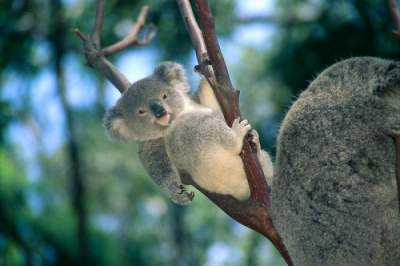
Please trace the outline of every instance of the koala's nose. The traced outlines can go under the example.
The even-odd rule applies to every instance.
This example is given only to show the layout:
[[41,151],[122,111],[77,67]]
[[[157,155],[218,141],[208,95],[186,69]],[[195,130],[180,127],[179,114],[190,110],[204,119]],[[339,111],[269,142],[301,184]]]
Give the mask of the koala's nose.
[[156,118],[159,118],[163,116],[167,113],[163,106],[162,106],[161,102],[157,101],[152,101],[149,105],[149,107],[152,112]]

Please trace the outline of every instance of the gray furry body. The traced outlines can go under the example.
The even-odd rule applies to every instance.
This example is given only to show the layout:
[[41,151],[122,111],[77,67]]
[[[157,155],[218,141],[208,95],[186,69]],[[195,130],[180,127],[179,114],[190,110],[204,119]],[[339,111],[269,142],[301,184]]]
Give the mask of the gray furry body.
[[[186,204],[192,200],[193,194],[189,193],[182,184],[179,172],[184,172],[190,174],[195,182],[207,191],[225,195],[231,195],[238,199],[243,200],[249,197],[249,188],[240,155],[244,138],[251,128],[247,121],[235,120],[232,127],[228,127],[217,105],[210,87],[203,83],[198,94],[197,98],[201,104],[194,102],[187,94],[188,86],[183,68],[179,64],[166,62],[161,64],[152,75],[133,84],[121,97],[113,108],[108,111],[105,120],[105,125],[109,134],[113,137],[139,142],[139,154],[142,162],[149,174],[158,185],[167,192],[175,203]],[[268,154],[260,150],[257,132],[252,131],[253,140],[258,148],[259,156],[268,177],[272,177],[272,164]]]
[[295,265],[363,265],[400,265],[400,221],[398,195],[395,172],[395,146],[391,134],[400,132],[400,63],[374,58],[364,58],[354,58],[337,63],[320,74],[300,96],[290,109],[280,129],[272,194],[272,205],[274,222],[286,245]]

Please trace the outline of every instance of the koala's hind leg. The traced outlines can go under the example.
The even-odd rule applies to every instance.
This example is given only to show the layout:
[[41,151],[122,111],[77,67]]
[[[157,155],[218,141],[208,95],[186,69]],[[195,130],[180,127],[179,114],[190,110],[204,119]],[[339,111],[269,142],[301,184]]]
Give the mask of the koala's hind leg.
[[258,133],[256,130],[252,129],[249,133],[251,143],[255,146],[258,158],[262,168],[268,184],[270,186],[272,185],[273,171],[273,164],[271,159],[269,155],[266,151],[262,150],[261,147]]

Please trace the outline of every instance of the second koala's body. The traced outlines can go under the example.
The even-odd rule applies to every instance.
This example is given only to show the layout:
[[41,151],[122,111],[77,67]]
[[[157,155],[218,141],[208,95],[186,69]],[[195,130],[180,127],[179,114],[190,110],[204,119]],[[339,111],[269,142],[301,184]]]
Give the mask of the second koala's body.
[[273,220],[292,258],[294,265],[350,265],[355,266],[400,265],[400,227],[399,198],[397,189],[395,168],[396,154],[394,141],[390,135],[400,132],[400,63],[371,57],[361,57],[348,59],[335,64],[321,73],[300,96],[290,109],[280,129],[274,177],[272,189],[272,202]]
[[[152,75],[133,84],[122,96],[117,103],[107,114],[105,120],[106,127],[111,136],[139,142],[139,154],[145,168],[159,186],[168,192],[173,201],[180,204],[188,204],[194,196],[185,190],[180,179],[179,172],[185,172],[191,175],[194,181],[201,187],[210,192],[226,195],[230,195],[240,200],[248,199],[250,193],[244,168],[239,154],[242,148],[243,139],[250,129],[248,122],[235,120],[231,128],[227,126],[220,110],[216,109],[213,94],[206,91],[210,87],[202,86],[201,91],[198,95],[201,105],[194,102],[187,94],[188,86],[183,68],[179,64],[166,62],[160,65]],[[268,154],[260,150],[257,133],[253,131],[253,140],[258,147],[259,157],[267,177],[272,177],[272,164]]]

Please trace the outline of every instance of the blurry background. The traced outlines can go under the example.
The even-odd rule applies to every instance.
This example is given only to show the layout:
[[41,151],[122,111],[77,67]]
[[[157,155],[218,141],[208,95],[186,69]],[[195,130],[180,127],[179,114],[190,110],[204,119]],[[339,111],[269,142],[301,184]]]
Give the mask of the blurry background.
[[[72,29],[77,27],[88,33],[94,22],[95,0],[14,0],[0,2],[0,265],[175,265],[179,266],[194,265],[285,265],[268,241],[233,221],[198,192],[194,201],[189,207],[180,207],[172,204],[151,181],[138,161],[136,144],[109,142],[101,125],[104,111],[118,99],[118,91],[93,70],[85,66],[81,43],[72,33]],[[275,153],[275,140],[279,125],[289,105],[317,74],[332,63],[351,56],[369,55],[395,59],[400,56],[400,45],[391,35],[392,25],[386,0],[257,0],[248,1],[220,0],[211,2],[222,47],[235,86],[241,90],[241,103],[244,114],[260,132],[262,144],[271,154]],[[195,56],[174,1],[137,1],[107,0],[103,36],[103,45],[113,43],[127,33],[142,4],[150,4],[152,13],[148,19],[158,26],[158,36],[149,46],[130,49],[113,57],[113,61],[132,82],[149,74],[158,62],[166,59],[178,61],[187,67],[194,89],[199,78],[191,70],[195,63]]]

